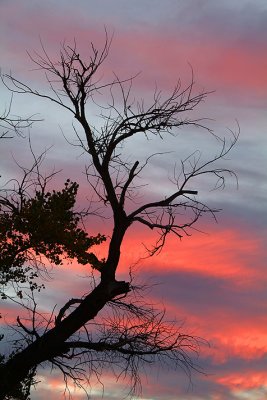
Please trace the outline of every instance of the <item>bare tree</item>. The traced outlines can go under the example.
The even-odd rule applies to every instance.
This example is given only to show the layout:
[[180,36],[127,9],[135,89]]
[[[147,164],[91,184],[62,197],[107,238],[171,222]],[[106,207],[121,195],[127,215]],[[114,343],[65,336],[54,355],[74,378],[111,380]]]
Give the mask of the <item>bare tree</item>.
[[[198,351],[198,341],[194,338],[181,333],[181,329],[164,321],[164,311],[159,311],[147,303],[145,296],[137,295],[132,281],[116,281],[116,274],[121,252],[121,245],[129,227],[138,223],[159,233],[158,240],[150,251],[150,256],[161,251],[169,234],[173,234],[180,238],[189,233],[203,214],[210,214],[215,217],[217,211],[198,199],[197,178],[207,176],[215,177],[215,186],[224,188],[226,174],[233,175],[230,170],[219,166],[218,162],[228,154],[236,142],[238,134],[233,133],[230,142],[218,138],[220,149],[217,155],[203,161],[197,152],[181,161],[180,171],[174,174],[172,193],[144,203],[136,200],[137,193],[143,189],[138,183],[138,179],[154,154],[142,161],[126,157],[124,150],[128,142],[140,136],[150,139],[157,136],[166,141],[170,135],[176,137],[178,129],[188,126],[204,129],[214,135],[204,124],[203,120],[189,117],[191,112],[207,97],[207,92],[195,94],[193,76],[189,85],[183,88],[180,80],[168,97],[156,90],[149,106],[144,100],[136,101],[132,93],[133,78],[122,80],[115,75],[112,81],[105,83],[100,78],[99,70],[108,55],[111,42],[107,35],[105,43],[100,51],[91,44],[91,54],[86,60],[81,57],[75,44],[71,46],[63,44],[58,61],[53,61],[42,45],[42,54],[35,54],[31,57],[36,66],[44,72],[51,90],[49,94],[39,92],[10,75],[3,75],[4,84],[14,93],[28,94],[49,100],[71,113],[79,125],[74,128],[78,139],[78,144],[88,156],[89,161],[86,170],[88,181],[99,202],[112,211],[113,225],[106,260],[98,260],[93,266],[100,271],[99,281],[86,295],[67,301],[55,318],[47,321],[46,328],[37,333],[37,329],[28,330],[18,319],[18,324],[28,339],[25,346],[5,363],[1,369],[0,391],[2,400],[27,376],[29,372],[41,363],[50,362],[62,371],[65,381],[70,377],[82,388],[85,381],[90,382],[92,372],[99,378],[103,368],[108,365],[117,375],[129,373],[132,378],[132,387],[137,388],[139,382],[138,371],[141,365],[159,360],[184,369],[189,373],[195,367],[191,354]],[[97,108],[101,124],[100,129],[93,125],[90,110]],[[112,317],[101,320],[104,307],[111,310]],[[105,94],[106,104],[100,104],[100,98]],[[37,312],[32,306],[33,316]]]

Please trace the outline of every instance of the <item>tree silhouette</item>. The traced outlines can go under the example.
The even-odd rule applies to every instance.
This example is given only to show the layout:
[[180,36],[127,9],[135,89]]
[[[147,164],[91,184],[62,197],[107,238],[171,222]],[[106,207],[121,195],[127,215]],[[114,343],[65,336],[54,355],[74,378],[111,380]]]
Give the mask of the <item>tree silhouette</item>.
[[[230,143],[217,137],[220,147],[218,154],[203,162],[198,151],[181,161],[181,169],[174,173],[172,193],[163,193],[161,197],[142,203],[138,195],[143,189],[137,180],[148,165],[153,154],[144,160],[127,156],[126,145],[137,137],[145,137],[149,148],[151,139],[158,137],[165,141],[171,136],[176,137],[178,129],[188,126],[203,129],[214,135],[204,124],[203,120],[189,117],[191,112],[207,97],[207,92],[195,94],[193,76],[189,85],[183,88],[180,80],[168,97],[156,90],[149,105],[143,100],[137,101],[132,94],[133,78],[122,80],[116,76],[109,82],[101,81],[99,70],[109,54],[111,41],[106,34],[106,42],[100,51],[92,43],[89,58],[82,58],[75,43],[71,46],[63,44],[57,61],[52,60],[42,45],[42,54],[36,53],[31,57],[36,66],[44,72],[50,88],[50,95],[34,89],[10,75],[3,75],[3,82],[13,93],[28,94],[48,100],[72,114],[79,127],[73,126],[79,145],[88,156],[87,180],[98,202],[112,211],[113,226],[108,245],[107,257],[100,261],[90,253],[91,260],[77,257],[79,262],[90,262],[99,273],[99,280],[87,295],[68,300],[55,317],[50,319],[38,329],[34,324],[36,313],[36,304],[31,308],[33,329],[27,329],[18,317],[18,327],[22,330],[25,339],[22,347],[1,366],[0,398],[4,399],[41,363],[50,362],[63,373],[65,382],[70,378],[80,387],[84,387],[94,373],[99,379],[102,370],[107,366],[118,376],[129,374],[133,391],[140,384],[138,370],[142,365],[160,360],[175,368],[180,366],[189,373],[196,366],[191,357],[193,352],[198,352],[198,340],[181,332],[180,327],[165,321],[164,310],[157,310],[131,281],[117,281],[116,275],[121,253],[121,246],[128,228],[137,224],[158,232],[158,239],[152,248],[148,249],[150,256],[161,251],[169,234],[173,234],[180,238],[190,233],[202,215],[207,214],[214,216],[217,211],[198,199],[198,178],[205,176],[215,178],[215,186],[224,188],[225,176],[233,172],[220,166],[218,162],[228,154],[236,142],[238,134],[232,133]],[[32,238],[42,249],[32,246],[35,255],[40,253],[49,257],[49,251],[55,255],[54,263],[67,249],[57,247],[57,237],[52,239],[47,248],[51,232],[40,215],[40,223]],[[42,195],[42,205],[47,211],[53,196],[63,196],[66,190],[75,195],[75,184],[69,182],[63,191]],[[39,207],[39,193],[24,203],[29,220],[34,218],[35,206]],[[76,256],[75,228],[65,240],[73,242],[71,257]],[[97,108],[101,124],[100,128],[94,127],[91,110]],[[101,322],[101,313],[104,307],[111,312]],[[23,236],[30,234],[30,225],[24,224]],[[63,223],[64,230],[65,209],[62,222],[59,217],[59,227]],[[101,97],[105,99],[105,104],[100,103]]]

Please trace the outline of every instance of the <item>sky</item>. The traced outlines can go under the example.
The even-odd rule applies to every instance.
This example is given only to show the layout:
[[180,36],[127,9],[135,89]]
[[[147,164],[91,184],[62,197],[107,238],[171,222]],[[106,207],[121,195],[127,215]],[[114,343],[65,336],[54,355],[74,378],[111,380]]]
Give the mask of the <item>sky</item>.
[[[108,77],[114,70],[122,79],[140,73],[133,84],[136,97],[151,98],[156,84],[166,94],[180,78],[184,86],[190,82],[192,66],[197,89],[212,92],[199,107],[197,114],[210,119],[207,123],[217,134],[230,140],[230,130],[237,131],[237,122],[240,127],[239,141],[223,163],[238,175],[238,188],[234,179],[229,179],[224,191],[211,191],[213,181],[199,182],[197,189],[209,205],[222,209],[217,224],[209,217],[202,219],[198,231],[180,241],[171,236],[160,255],[137,264],[140,278],[158,282],[149,295],[157,303],[163,303],[170,317],[183,321],[183,329],[207,340],[210,345],[201,347],[198,362],[205,374],[193,374],[191,384],[183,372],[148,367],[147,375],[143,377],[143,391],[139,400],[263,400],[267,395],[267,248],[266,244],[267,222],[266,204],[267,198],[267,6],[266,0],[137,0],[133,2],[120,0],[82,0],[72,1],[0,0],[0,67],[3,72],[12,73],[32,86],[46,90],[42,74],[33,67],[27,53],[40,50],[40,37],[50,55],[57,54],[61,43],[75,40],[83,53],[91,41],[99,46],[104,42],[104,27],[113,37],[110,53],[102,72]],[[54,105],[32,97],[14,96],[12,111],[22,116],[38,113],[44,121],[35,123],[29,132],[35,153],[53,145],[47,156],[46,165],[63,170],[57,179],[63,183],[65,178],[81,179],[81,197],[89,192],[83,174],[84,157],[65,141],[59,126],[70,141],[73,136],[71,117]],[[129,153],[143,157],[154,151],[173,151],[169,157],[155,158],[144,178],[150,181],[146,194],[168,193],[170,175],[176,159],[183,158],[199,148],[205,155],[216,151],[218,144],[211,135],[191,129],[161,143],[156,141],[143,148],[138,141],[133,141]],[[49,308],[73,296],[73,280],[76,279],[75,290],[84,285],[77,268],[67,266],[63,278],[55,272],[55,280],[49,284],[48,293],[42,300],[42,306]],[[25,138],[16,138],[1,144],[1,181],[18,173],[14,159],[25,166],[29,161],[29,149]],[[130,229],[122,249],[121,274],[143,254],[142,241],[149,245],[153,239],[152,234],[140,227]],[[64,387],[60,375],[41,368],[39,374],[41,382],[32,393],[32,400],[62,398]],[[120,383],[106,373],[104,399],[121,399]],[[1,85],[0,90],[0,106],[2,111],[9,101],[10,93]],[[101,228],[106,235],[110,225],[92,220],[89,228],[94,232]],[[10,322],[17,311],[14,307],[2,304],[6,318]],[[103,395],[97,384],[92,391],[92,398],[97,399]],[[74,392],[73,399],[85,399],[82,393]]]

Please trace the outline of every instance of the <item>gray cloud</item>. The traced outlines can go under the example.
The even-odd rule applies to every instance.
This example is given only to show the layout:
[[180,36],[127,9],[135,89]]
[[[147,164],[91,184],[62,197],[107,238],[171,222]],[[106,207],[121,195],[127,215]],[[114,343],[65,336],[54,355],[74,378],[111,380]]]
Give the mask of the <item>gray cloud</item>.
[[[170,302],[174,304],[181,305],[189,315],[191,314],[200,315],[204,318],[213,318],[217,312],[218,316],[223,309],[224,315],[235,316],[244,321],[250,318],[255,319],[262,317],[262,304],[267,304],[267,294],[265,289],[265,285],[255,287],[250,285],[246,286],[239,286],[238,283],[225,278],[210,276],[203,273],[168,270],[164,269],[158,275],[154,281],[161,283],[153,288],[153,292],[157,298],[162,298],[163,301]],[[194,264],[197,264],[197,256],[194,256]],[[179,269],[179,261],[176,268]],[[212,268],[212,259],[210,262]]]

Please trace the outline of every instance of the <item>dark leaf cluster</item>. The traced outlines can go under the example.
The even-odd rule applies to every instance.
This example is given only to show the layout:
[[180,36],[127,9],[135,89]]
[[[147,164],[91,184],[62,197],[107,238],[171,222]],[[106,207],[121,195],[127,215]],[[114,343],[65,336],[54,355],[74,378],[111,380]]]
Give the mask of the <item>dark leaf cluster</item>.
[[95,267],[99,267],[98,263],[101,263],[94,254],[88,251],[91,246],[101,243],[105,239],[103,235],[98,235],[94,237],[88,235],[86,231],[79,227],[81,220],[80,214],[74,212],[73,208],[75,204],[78,187],[78,183],[67,180],[63,189],[50,192],[46,191],[36,191],[35,196],[29,198],[23,197],[19,207],[14,206],[7,209],[0,205],[0,283],[4,285],[11,281],[18,283],[22,283],[29,282],[32,289],[36,288],[36,284],[33,279],[37,277],[37,270],[32,267],[37,258],[44,255],[50,262],[57,265],[61,265],[66,258],[71,260],[76,258],[79,263],[84,265],[88,263]]

